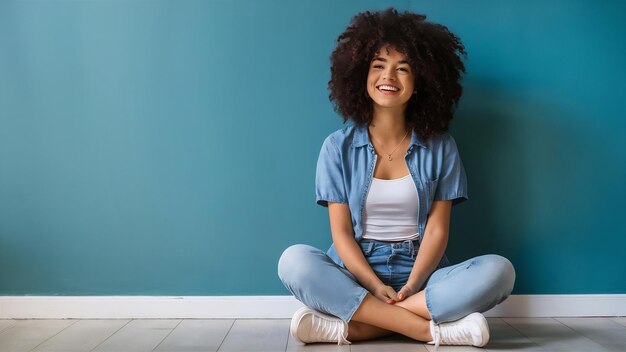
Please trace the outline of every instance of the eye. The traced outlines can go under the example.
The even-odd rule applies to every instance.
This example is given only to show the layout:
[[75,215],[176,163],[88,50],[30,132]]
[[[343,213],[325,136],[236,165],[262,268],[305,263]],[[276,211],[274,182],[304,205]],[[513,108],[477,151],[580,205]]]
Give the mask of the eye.
[[401,70],[405,72],[409,72],[410,71],[406,68],[403,67],[398,69]]
[[373,68],[381,68],[384,66],[380,65],[374,65]]

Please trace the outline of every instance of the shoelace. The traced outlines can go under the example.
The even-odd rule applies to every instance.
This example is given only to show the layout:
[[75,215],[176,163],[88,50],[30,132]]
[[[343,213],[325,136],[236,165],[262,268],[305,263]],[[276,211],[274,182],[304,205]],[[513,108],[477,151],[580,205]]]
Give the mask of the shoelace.
[[314,327],[315,331],[320,333],[319,337],[320,336],[329,336],[332,341],[337,341],[338,345],[347,344],[351,344],[344,335],[344,326],[343,322],[339,321],[329,320],[326,318],[313,315],[312,320],[312,326]]
[[441,334],[440,327],[437,325],[433,325],[433,329],[432,330],[434,333],[433,340],[435,344],[434,347],[434,352],[437,352],[439,348],[441,340]]
[[435,325],[433,330],[434,330],[436,336],[433,337],[435,344],[435,352],[436,352],[439,346],[442,341],[450,345],[464,345],[468,339],[466,331],[453,323],[446,327],[442,333],[440,325]]
[[460,329],[459,326],[452,325],[449,329],[444,329],[445,333],[444,332],[443,340],[450,344],[457,344],[465,342],[467,339],[467,333],[464,329]]

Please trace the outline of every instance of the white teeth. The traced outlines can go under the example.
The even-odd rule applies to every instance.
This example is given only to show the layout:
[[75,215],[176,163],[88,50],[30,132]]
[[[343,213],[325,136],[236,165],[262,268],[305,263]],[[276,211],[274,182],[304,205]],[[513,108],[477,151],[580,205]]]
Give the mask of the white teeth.
[[394,91],[398,91],[399,89],[395,87],[387,85],[382,85],[377,87],[379,88],[377,89],[381,90]]

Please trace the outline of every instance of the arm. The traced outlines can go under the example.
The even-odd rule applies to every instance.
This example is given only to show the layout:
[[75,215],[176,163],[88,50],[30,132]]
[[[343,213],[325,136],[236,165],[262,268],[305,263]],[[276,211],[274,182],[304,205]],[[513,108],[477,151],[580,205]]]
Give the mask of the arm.
[[376,297],[389,303],[397,300],[396,292],[390,287],[385,285],[376,275],[364,256],[359,245],[354,238],[354,233],[348,204],[328,202],[331,231],[333,242],[340,257],[346,267],[356,278],[360,284]]
[[417,293],[428,277],[435,269],[442,257],[447,245],[452,202],[450,199],[446,201],[435,201],[429,214],[422,242],[421,242],[417,257],[406,285],[399,291],[398,298],[402,300],[411,295]]

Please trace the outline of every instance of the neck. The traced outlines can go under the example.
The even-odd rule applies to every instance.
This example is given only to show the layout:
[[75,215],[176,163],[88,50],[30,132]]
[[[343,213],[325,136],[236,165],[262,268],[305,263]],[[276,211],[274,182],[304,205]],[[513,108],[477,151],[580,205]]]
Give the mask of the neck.
[[404,111],[392,110],[378,107],[374,107],[374,112],[372,121],[369,127],[369,131],[375,138],[383,143],[397,143],[404,137],[407,132],[407,126],[405,120]]

